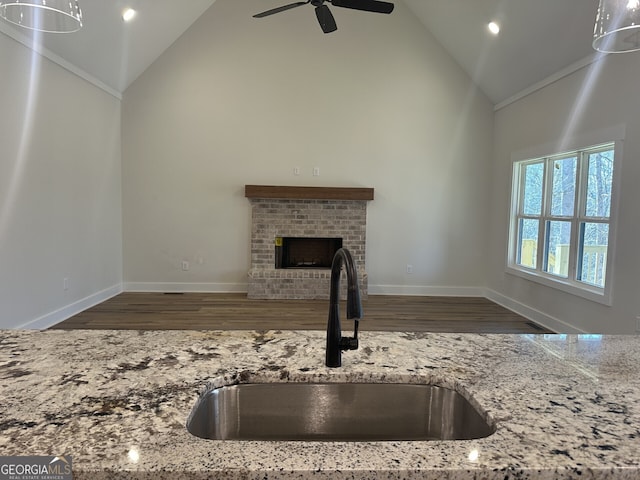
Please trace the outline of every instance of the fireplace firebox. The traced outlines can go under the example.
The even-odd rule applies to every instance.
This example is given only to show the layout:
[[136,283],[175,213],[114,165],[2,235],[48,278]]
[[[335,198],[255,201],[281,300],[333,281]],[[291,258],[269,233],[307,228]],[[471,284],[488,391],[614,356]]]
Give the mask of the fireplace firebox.
[[330,269],[334,255],[342,246],[342,238],[294,237],[276,237],[275,244],[275,269]]

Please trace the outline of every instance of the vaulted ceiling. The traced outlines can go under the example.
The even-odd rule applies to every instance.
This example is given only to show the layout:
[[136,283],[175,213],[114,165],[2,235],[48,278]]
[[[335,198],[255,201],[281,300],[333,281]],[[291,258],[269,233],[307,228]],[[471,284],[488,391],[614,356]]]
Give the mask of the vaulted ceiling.
[[[591,43],[598,0],[395,0],[395,4],[402,1],[468,74],[494,104],[499,104],[551,76],[581,62],[594,55]],[[73,34],[35,34],[0,20],[0,31],[85,73],[115,92],[121,93],[209,8],[216,0],[80,0],[84,18],[84,28]],[[133,7],[138,13],[133,22],[124,23],[121,16],[126,7]],[[259,0],[265,10],[287,4],[290,0]],[[500,35],[494,36],[486,30],[489,21],[497,21],[501,27]],[[290,14],[291,22],[299,18]],[[239,2],[246,0],[217,0]]]
[[[595,54],[591,45],[599,0],[404,0],[407,5],[481,89],[496,104],[502,102],[535,84],[584,59]],[[498,36],[489,35],[487,24],[494,20],[502,27]]]
[[[37,49],[43,49],[55,57],[76,67],[116,92],[122,92],[210,7],[216,0],[79,0],[83,15],[83,27],[78,31],[71,34],[40,34],[21,28],[0,20],[0,30],[22,42]],[[122,18],[123,11],[130,6],[138,12],[134,22],[125,23]]]

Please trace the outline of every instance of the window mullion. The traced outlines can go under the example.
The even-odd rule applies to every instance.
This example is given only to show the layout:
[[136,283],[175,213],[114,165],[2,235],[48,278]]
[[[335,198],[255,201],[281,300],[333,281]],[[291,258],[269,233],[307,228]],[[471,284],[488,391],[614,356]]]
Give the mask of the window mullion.
[[[542,255],[543,251],[541,247],[542,243],[542,237],[543,231],[541,226],[542,224],[542,220],[544,204],[543,199],[541,199],[540,213],[537,217],[538,223],[537,242],[536,247],[536,258],[534,270],[541,271]],[[545,184],[544,170],[546,167],[543,162],[542,188],[542,194],[544,194],[544,182]]]
[[582,150],[579,154],[579,159],[577,176],[578,182],[576,195],[577,195],[575,222],[576,240],[571,257],[574,263],[574,269],[571,279],[579,283],[579,278],[582,274],[583,262],[584,225],[592,220],[587,218],[587,191],[589,171],[589,167],[588,163],[589,157],[589,153]]
[[571,231],[570,236],[571,240],[569,249],[568,270],[568,278],[573,281],[577,280],[577,265],[579,245],[580,223],[575,216],[571,220]]
[[552,165],[554,161],[550,158],[545,158],[544,163],[543,186],[541,212],[539,227],[539,237],[537,271],[545,272],[545,265],[547,261],[548,249],[548,225],[551,215],[551,209],[553,185],[553,170]]
[[586,216],[586,206],[588,175],[588,165],[586,165],[589,156],[584,152],[579,152],[578,158],[579,160],[577,167],[577,173],[576,177],[578,182],[576,190],[576,208],[575,217],[580,221],[584,221]]
[[586,208],[585,204],[586,200],[586,176],[588,169],[584,167],[586,157],[585,152],[577,152],[575,197],[574,206],[574,214],[571,226],[571,242],[569,256],[569,278],[573,281],[577,281],[578,277],[578,258],[580,250],[581,234],[581,230],[580,225]]

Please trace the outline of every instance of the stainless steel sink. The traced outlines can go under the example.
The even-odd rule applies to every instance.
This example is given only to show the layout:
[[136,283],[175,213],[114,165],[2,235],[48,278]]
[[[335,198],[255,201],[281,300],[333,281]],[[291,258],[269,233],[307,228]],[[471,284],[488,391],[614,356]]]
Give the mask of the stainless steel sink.
[[188,432],[201,438],[223,440],[342,441],[459,440],[482,438],[491,435],[496,428],[484,419],[466,398],[450,388],[428,385],[376,383],[265,383],[261,384],[242,384],[218,388],[205,392],[197,401],[187,421]]

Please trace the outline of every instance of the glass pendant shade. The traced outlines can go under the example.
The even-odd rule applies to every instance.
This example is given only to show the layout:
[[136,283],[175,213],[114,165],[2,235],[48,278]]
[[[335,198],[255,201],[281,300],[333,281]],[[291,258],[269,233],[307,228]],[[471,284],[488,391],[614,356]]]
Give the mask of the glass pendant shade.
[[640,0],[600,0],[594,32],[593,46],[595,50],[606,53],[615,53],[630,52],[640,50]]
[[82,13],[77,0],[0,0],[0,17],[12,23],[29,29],[51,33],[69,33],[77,31],[82,27]]

